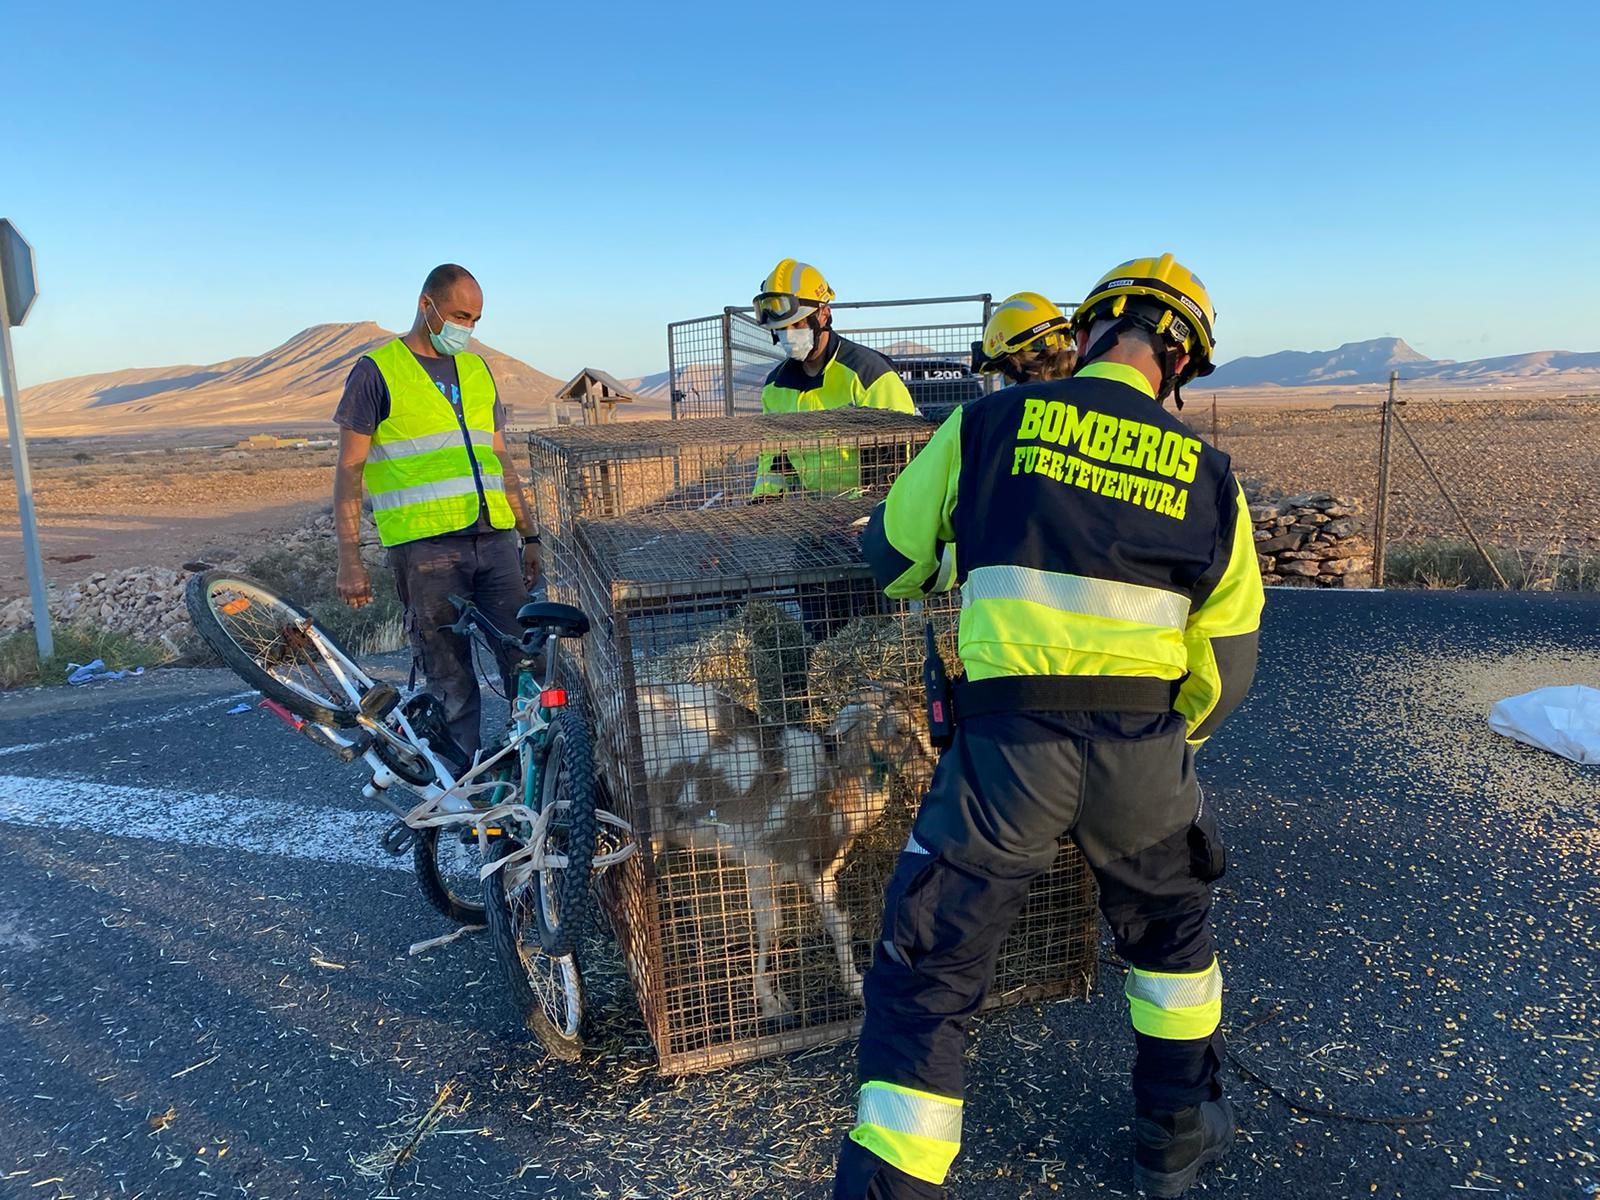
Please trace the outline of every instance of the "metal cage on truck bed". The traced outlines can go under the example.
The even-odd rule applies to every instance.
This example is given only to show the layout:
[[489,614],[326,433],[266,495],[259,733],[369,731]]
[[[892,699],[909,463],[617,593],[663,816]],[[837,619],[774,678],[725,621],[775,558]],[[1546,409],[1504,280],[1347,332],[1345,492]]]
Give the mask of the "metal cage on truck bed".
[[[916,609],[882,597],[861,560],[858,539],[871,499],[836,498],[700,511],[665,510],[609,519],[578,519],[572,527],[577,599],[596,623],[584,659],[607,805],[633,823],[641,852],[606,875],[602,891],[664,1072],[694,1072],[851,1036],[860,1020],[859,982],[878,938],[884,889],[936,761],[927,743],[921,684],[925,620],[933,620],[943,655],[955,670],[955,597],[937,598]],[[992,1004],[1088,994],[1096,977],[1098,930],[1093,880],[1076,849],[1065,843],[1053,869],[1038,880],[1000,959]]]
[[[915,415],[859,408],[829,411],[681,421],[659,420],[537,430],[527,438],[533,477],[531,493],[544,542],[552,588],[563,600],[573,598],[566,591],[574,568],[570,532],[575,521],[660,511],[697,510],[744,505],[751,497],[762,456],[813,457],[854,465],[855,469],[828,473],[820,482],[858,484],[879,495],[935,430]],[[790,499],[832,497],[838,490],[806,492],[799,477],[790,473]]]

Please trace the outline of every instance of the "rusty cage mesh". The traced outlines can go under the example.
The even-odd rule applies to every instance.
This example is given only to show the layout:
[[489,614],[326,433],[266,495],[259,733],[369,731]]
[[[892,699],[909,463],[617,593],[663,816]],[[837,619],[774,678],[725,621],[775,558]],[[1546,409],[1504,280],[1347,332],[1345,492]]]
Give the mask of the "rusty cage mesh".
[[545,547],[554,595],[571,602],[561,589],[576,577],[571,532],[573,521],[662,511],[707,509],[744,504],[750,498],[762,457],[781,455],[853,465],[850,469],[827,473],[812,482],[842,485],[831,490],[804,492],[797,477],[789,474],[790,498],[834,496],[851,484],[880,495],[913,454],[930,438],[935,428],[914,415],[848,407],[827,412],[708,418],[692,421],[657,420],[555,428],[532,432],[528,438],[532,475],[531,495]]
[[[642,852],[605,876],[602,891],[664,1072],[695,1071],[807,1047],[851,1035],[860,1020],[859,980],[879,931],[883,892],[934,764],[927,742],[921,690],[925,618],[934,621],[943,655],[954,671],[956,601],[943,597],[920,613],[880,595],[861,559],[858,539],[873,498],[851,496],[705,509],[656,504],[652,511],[575,518],[569,529],[572,597],[595,621],[584,655],[587,690],[595,721],[603,803],[632,822]],[[1093,877],[1069,842],[1036,886],[1002,954],[991,1004],[1087,994],[1095,981],[1098,933]]]

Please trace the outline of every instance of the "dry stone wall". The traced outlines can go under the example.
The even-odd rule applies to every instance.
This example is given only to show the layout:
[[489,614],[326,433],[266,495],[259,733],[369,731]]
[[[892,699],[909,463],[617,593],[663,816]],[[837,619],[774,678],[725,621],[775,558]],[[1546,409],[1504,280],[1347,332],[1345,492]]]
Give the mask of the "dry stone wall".
[[1245,491],[1254,528],[1255,548],[1265,584],[1273,586],[1371,587],[1373,580],[1373,547],[1369,534],[1369,525],[1358,501],[1318,491],[1285,496],[1247,482]]

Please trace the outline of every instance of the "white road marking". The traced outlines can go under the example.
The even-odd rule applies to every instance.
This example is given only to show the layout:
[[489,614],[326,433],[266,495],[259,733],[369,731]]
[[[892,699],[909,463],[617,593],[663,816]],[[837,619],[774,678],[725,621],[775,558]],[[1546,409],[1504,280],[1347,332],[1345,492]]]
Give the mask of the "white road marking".
[[88,780],[0,775],[0,823],[84,831],[124,838],[146,839],[165,843],[226,848],[251,853],[331,863],[410,871],[412,856],[391,857],[378,846],[377,837],[394,818],[383,811],[330,808],[301,803],[106,784]]
[[0,747],[0,757],[32,752],[95,739],[106,733],[122,731],[180,719],[204,712],[215,707],[258,695],[254,690],[248,690],[106,726],[102,726],[77,734],[40,742]]

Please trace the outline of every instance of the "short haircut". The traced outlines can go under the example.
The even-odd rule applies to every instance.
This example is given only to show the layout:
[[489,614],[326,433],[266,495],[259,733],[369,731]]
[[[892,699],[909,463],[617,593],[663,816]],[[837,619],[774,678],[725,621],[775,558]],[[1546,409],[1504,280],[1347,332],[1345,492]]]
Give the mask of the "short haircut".
[[[1128,340],[1137,341],[1153,353],[1160,354],[1165,340],[1152,333],[1149,329],[1131,324],[1121,330],[1118,335],[1118,341]],[[1092,350],[1103,335],[1111,330],[1117,323],[1117,318],[1097,318],[1092,324],[1087,346]]]
[[469,279],[476,283],[475,277],[464,267],[450,262],[434,267],[426,277],[422,289],[422,294],[437,298],[443,297],[454,285],[463,279]]

